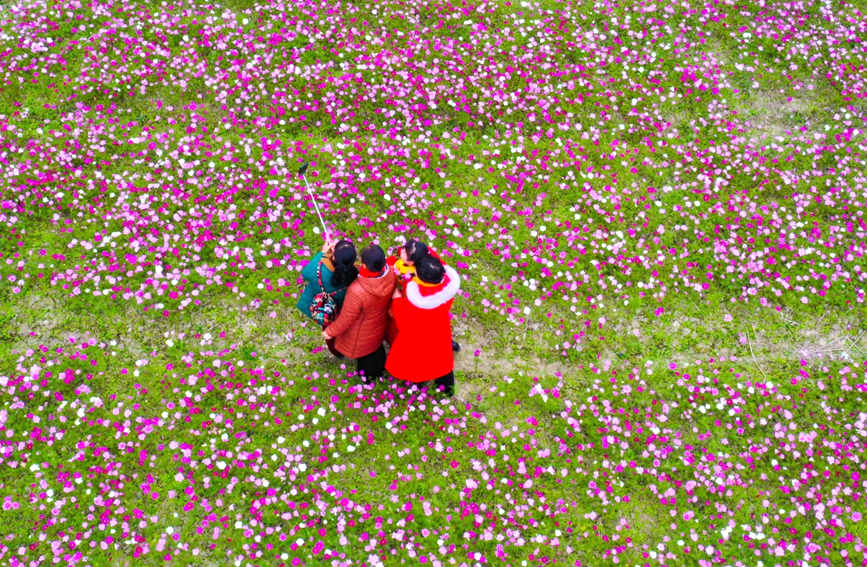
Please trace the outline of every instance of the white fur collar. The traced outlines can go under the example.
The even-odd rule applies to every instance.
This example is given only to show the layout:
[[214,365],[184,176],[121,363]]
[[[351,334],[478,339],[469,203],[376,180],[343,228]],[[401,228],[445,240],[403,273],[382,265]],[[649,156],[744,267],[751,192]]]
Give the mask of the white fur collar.
[[419,290],[419,286],[417,282],[411,280],[408,284],[406,290],[407,299],[415,306],[427,310],[434,309],[444,304],[450,300],[456,295],[460,288],[460,278],[457,272],[451,267],[445,264],[444,268],[449,280],[448,284],[441,290],[431,295],[423,296]]

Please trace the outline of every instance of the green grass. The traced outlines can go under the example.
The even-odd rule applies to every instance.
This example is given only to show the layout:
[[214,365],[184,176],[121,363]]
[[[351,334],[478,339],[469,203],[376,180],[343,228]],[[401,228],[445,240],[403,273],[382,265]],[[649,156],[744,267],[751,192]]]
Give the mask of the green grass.
[[[511,564],[663,564],[696,565],[710,556],[695,545],[713,545],[729,564],[805,560],[804,534],[855,557],[867,534],[849,512],[828,512],[846,524],[831,536],[799,504],[832,498],[861,465],[852,430],[864,404],[860,372],[866,351],[864,303],[854,300],[862,280],[852,274],[819,297],[826,254],[859,245],[858,231],[832,233],[864,209],[849,196],[828,192],[795,214],[792,200],[812,183],[857,187],[857,161],[842,171],[843,150],[819,153],[804,140],[821,131],[828,142],[848,130],[835,117],[848,103],[839,83],[826,78],[833,52],[821,42],[816,65],[787,69],[779,42],[734,31],[755,25],[759,14],[750,6],[729,9],[726,29],[706,23],[698,35],[696,15],[675,7],[653,48],[656,60],[598,63],[601,53],[569,46],[537,18],[569,7],[557,2],[486,6],[444,18],[449,6],[346,5],[341,33],[358,27],[354,45],[335,33],[317,42],[293,30],[274,48],[261,44],[283,26],[273,4],[226,1],[189,12],[151,7],[178,19],[169,27],[144,27],[141,40],[194,51],[221,80],[213,87],[186,68],[170,69],[141,93],[119,83],[100,87],[80,76],[93,62],[77,48],[35,80],[6,71],[0,87],[0,111],[21,134],[10,141],[69,149],[52,131],[91,119],[93,128],[125,127],[87,162],[75,151],[70,163],[85,173],[74,189],[59,182],[24,192],[36,169],[62,170],[62,163],[33,150],[31,166],[0,191],[28,208],[14,223],[5,207],[0,248],[0,354],[2,411],[0,492],[20,506],[0,511],[5,527],[0,558],[47,564],[54,555],[48,545],[80,534],[87,545],[115,538],[106,548],[79,548],[92,564],[162,563],[167,552],[175,564],[326,562],[312,551],[317,540],[353,565],[382,553],[386,565],[430,559]],[[456,359],[457,393],[453,399],[404,391],[387,378],[369,390],[360,386],[352,362],[336,362],[323,350],[318,329],[296,311],[298,273],[285,264],[265,267],[266,258],[301,262],[320,245],[296,179],[277,179],[285,207],[277,221],[256,217],[277,205],[250,183],[275,176],[255,166],[276,156],[291,165],[316,155],[317,191],[344,169],[355,171],[394,158],[382,181],[337,182],[326,218],[362,242],[376,237],[387,248],[403,240],[392,226],[407,224],[460,267],[467,295],[454,302],[454,336],[464,347]],[[523,92],[533,82],[515,72],[465,87],[471,114],[449,104],[448,80],[428,84],[438,108],[424,115],[435,122],[421,133],[384,123],[385,95],[361,102],[325,79],[383,51],[400,52],[413,44],[414,18],[427,28],[422,37],[457,50],[467,75],[484,65],[502,72],[537,39],[562,50],[545,61],[568,68],[546,125],[541,108],[496,107],[487,97],[490,90]],[[783,205],[803,223],[786,236],[802,259],[784,270],[794,251],[777,253],[790,287],[777,296],[777,282],[752,290],[757,272],[725,272],[731,258],[713,248],[722,239],[746,255],[777,244],[763,230],[772,220],[768,205]],[[581,8],[566,23],[577,40],[594,27],[644,53],[639,17],[628,4]],[[171,151],[194,136],[214,150],[229,142],[238,163],[193,152],[192,159],[216,162],[211,182],[173,194]],[[257,47],[203,45],[204,17],[220,18],[232,10]],[[715,56],[730,87],[687,95],[681,69],[705,55]],[[265,127],[278,89],[301,106],[336,96],[351,113],[334,122],[323,106],[287,112],[284,124]],[[791,538],[803,538],[780,559],[749,548],[744,534]],[[154,214],[136,222],[116,216],[119,196],[153,203]],[[476,25],[513,31],[482,60]],[[182,273],[184,291],[167,275],[162,296],[151,280],[158,260]],[[206,220],[213,239],[197,251],[185,223]],[[310,72],[318,64],[337,64],[318,76],[268,74],[290,61]],[[702,167],[720,167],[726,158],[728,187],[709,189]],[[373,64],[359,73],[371,85],[395,84],[390,72]],[[426,189],[425,203],[405,204],[412,190],[393,186],[401,178]],[[120,266],[97,284],[81,276],[99,264]],[[654,78],[667,98],[641,94],[632,84]],[[102,48],[62,22],[56,36]],[[95,233],[124,232],[114,242],[90,251]],[[764,171],[737,156],[763,146]],[[795,187],[783,176],[833,168]],[[259,140],[282,139],[284,152],[266,157]],[[167,161],[136,162],[154,141]],[[176,253],[157,250],[163,234],[180,235]],[[659,132],[630,113],[633,107],[671,130]],[[125,41],[115,37],[104,46],[109,59],[120,56]],[[753,123],[743,135],[726,131],[725,120]],[[189,133],[189,102],[197,103],[197,130]],[[88,6],[80,10],[98,26],[107,21]],[[682,56],[673,53],[675,39],[693,44]],[[535,80],[546,70],[535,61],[525,67]],[[132,70],[142,70],[148,58],[128,56]],[[763,228],[748,225],[757,209],[766,217]],[[685,146],[709,162],[685,162]],[[132,236],[157,239],[132,251]],[[230,288],[195,270],[210,267]],[[136,253],[141,270],[135,272],[124,254]],[[523,187],[504,176],[529,174]],[[729,143],[736,156],[710,152]],[[286,152],[300,141],[309,154]],[[0,50],[20,50],[13,37]],[[110,116],[95,105],[117,104]],[[259,61],[249,69],[231,60]]]

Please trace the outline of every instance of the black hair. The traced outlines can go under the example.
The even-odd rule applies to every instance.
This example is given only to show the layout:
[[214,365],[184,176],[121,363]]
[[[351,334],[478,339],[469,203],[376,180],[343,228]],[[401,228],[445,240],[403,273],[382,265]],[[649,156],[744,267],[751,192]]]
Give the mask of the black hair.
[[355,246],[351,241],[345,240],[340,240],[335,246],[332,257],[333,258],[334,270],[332,277],[332,285],[339,288],[348,286],[355,280],[358,274],[358,270],[355,265],[357,254]]
[[407,241],[404,246],[404,250],[406,251],[408,260],[415,264],[422,258],[429,255],[428,247],[420,240],[414,238]]
[[386,257],[382,248],[376,244],[371,243],[362,251],[361,260],[365,267],[369,270],[375,272],[380,272],[385,267],[386,261]]
[[434,284],[442,282],[445,272],[444,266],[440,260],[430,255],[426,255],[419,260],[415,265],[415,271],[417,276],[422,282]]

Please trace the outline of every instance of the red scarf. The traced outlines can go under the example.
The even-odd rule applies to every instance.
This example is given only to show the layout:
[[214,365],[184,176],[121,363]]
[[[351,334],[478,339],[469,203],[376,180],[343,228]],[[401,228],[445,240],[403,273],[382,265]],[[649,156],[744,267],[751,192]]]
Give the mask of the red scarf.
[[417,277],[412,278],[418,285],[418,289],[421,296],[424,297],[436,294],[445,288],[450,281],[450,279],[447,274],[444,274],[443,279],[438,283],[433,284],[424,282]]
[[362,277],[371,278],[377,278],[381,276],[385,271],[385,269],[378,272],[371,271],[362,263],[359,269],[359,273]]

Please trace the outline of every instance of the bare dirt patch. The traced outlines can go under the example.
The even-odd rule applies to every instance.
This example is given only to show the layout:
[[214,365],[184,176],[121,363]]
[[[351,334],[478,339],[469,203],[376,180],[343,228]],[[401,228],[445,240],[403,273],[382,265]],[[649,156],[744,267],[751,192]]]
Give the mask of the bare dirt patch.
[[750,139],[754,142],[769,140],[774,140],[791,136],[793,129],[797,128],[798,115],[803,115],[811,111],[814,102],[809,98],[784,97],[778,94],[767,92],[760,92],[751,98],[747,113],[747,123],[750,128]]

